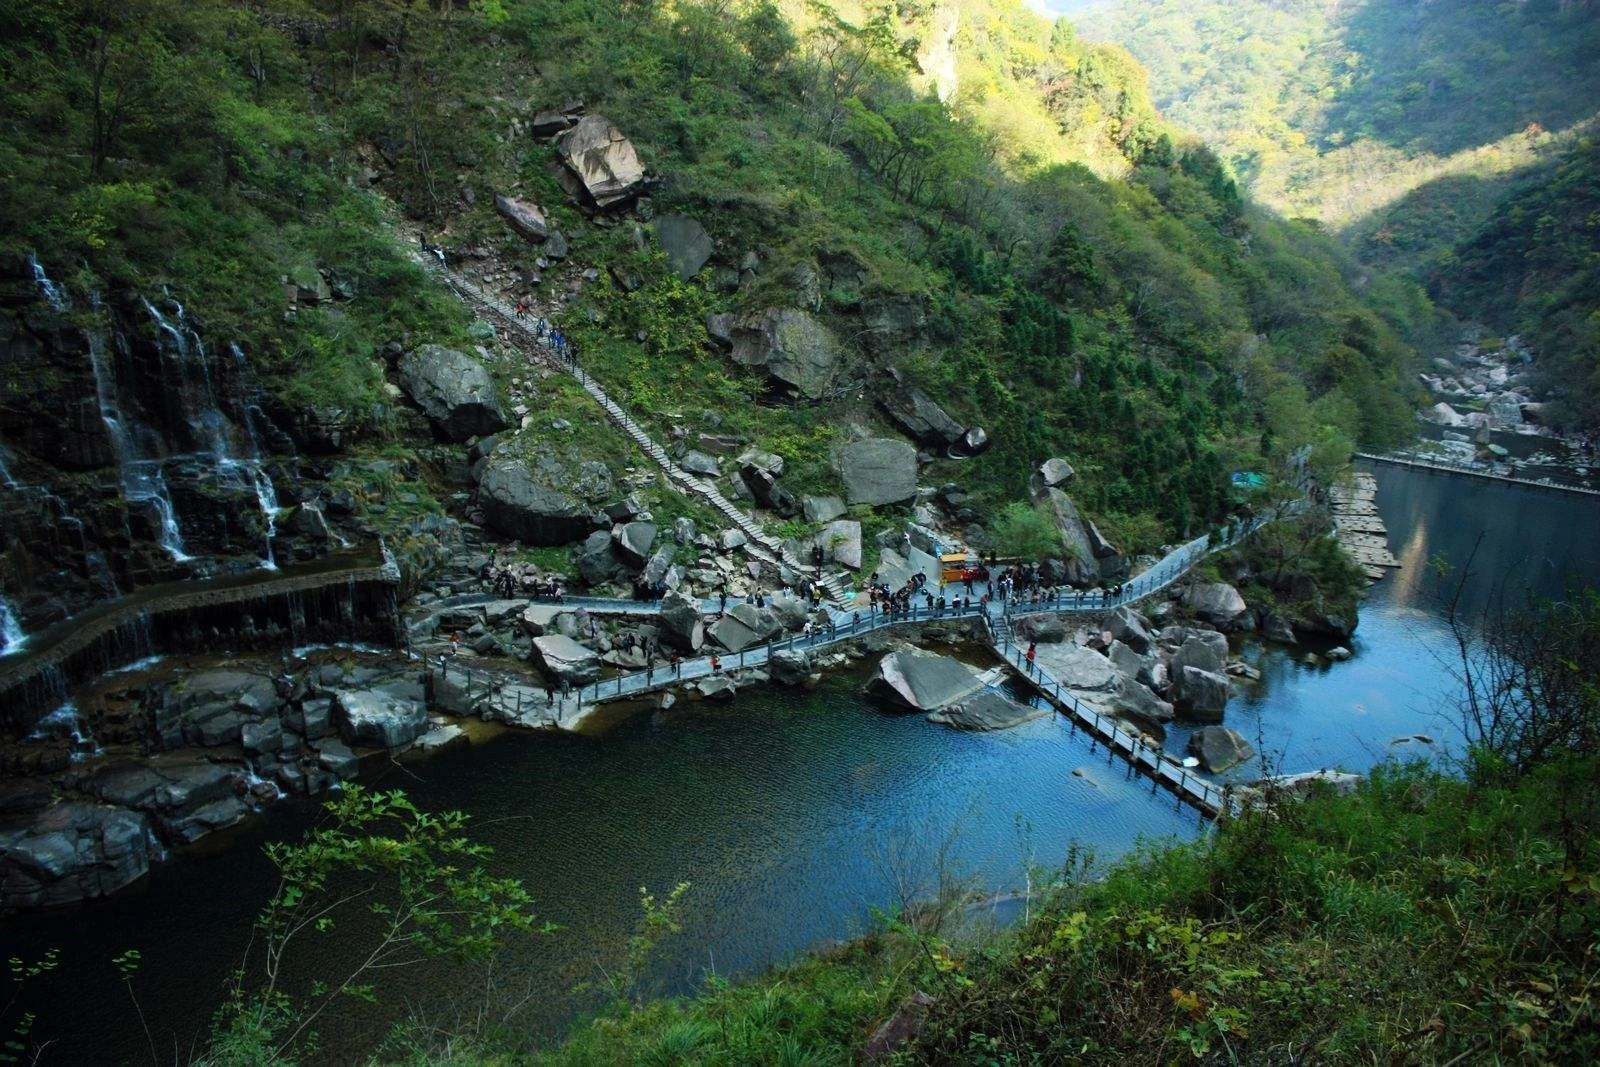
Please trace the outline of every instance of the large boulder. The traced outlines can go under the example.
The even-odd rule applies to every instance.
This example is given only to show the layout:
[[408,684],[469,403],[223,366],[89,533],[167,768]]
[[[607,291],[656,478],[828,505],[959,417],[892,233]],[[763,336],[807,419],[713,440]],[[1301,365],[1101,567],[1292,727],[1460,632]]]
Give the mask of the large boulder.
[[733,332],[732,359],[740,365],[762,369],[778,386],[790,388],[808,399],[820,398],[829,390],[843,354],[843,347],[831,330],[809,312],[793,308],[769,308],[742,318]]
[[428,727],[427,711],[424,704],[381,689],[337,690],[333,695],[333,716],[341,736],[350,744],[396,749],[420,736]]
[[630,561],[624,558],[612,534],[600,530],[590,534],[577,554],[577,567],[580,576],[587,585],[595,586],[624,581],[630,576],[634,568]]
[[809,679],[812,672],[812,663],[807,649],[778,649],[768,660],[768,670],[773,680],[779,684],[797,686],[805,684]]
[[638,192],[644,181],[644,170],[634,146],[609,120],[598,114],[584,116],[575,126],[562,132],[555,140],[557,150],[568,169],[581,184],[582,190],[595,206],[604,208],[629,199]]
[[1097,582],[1100,577],[1085,522],[1070,497],[1058,488],[1049,488],[1039,495],[1059,533],[1065,558],[1067,580],[1074,585],[1088,585]]
[[1075,477],[1075,469],[1065,460],[1058,457],[1053,457],[1044,461],[1039,467],[1037,473],[1040,484],[1045,488],[1056,488],[1069,482]]
[[686,281],[694,277],[704,266],[714,252],[714,243],[702,224],[692,217],[680,215],[664,215],[656,218],[651,225],[657,240],[680,278]]
[[811,544],[821,547],[834,562],[853,570],[859,570],[862,563],[862,531],[860,521],[841,519],[829,523],[811,539]]
[[1135,678],[1125,676],[1118,680],[1112,704],[1118,712],[1137,721],[1159,725],[1172,721],[1175,716],[1175,709],[1172,704],[1162,700],[1147,686]]
[[1144,616],[1129,607],[1122,606],[1115,609],[1105,627],[1115,640],[1119,641],[1136,653],[1144,655],[1150,652],[1155,642],[1149,631],[1149,622]]
[[846,486],[848,500],[852,504],[884,505],[908,500],[915,496],[917,472],[915,447],[903,440],[884,438],[868,438],[848,444],[838,452],[837,465]]
[[747,464],[740,468],[739,475],[752,496],[761,507],[768,508],[784,518],[791,518],[800,513],[799,503],[791,492],[777,481],[776,476],[771,470],[758,466]]
[[1029,641],[1054,644],[1065,641],[1071,635],[1071,630],[1063,618],[1056,615],[1040,614],[1021,618],[1015,625],[1019,637]]
[[775,613],[768,608],[758,608],[748,603],[740,603],[728,609],[726,615],[711,625],[707,635],[729,652],[739,652],[746,648],[763,643],[779,635],[783,628]]
[[565,681],[574,686],[587,685],[600,679],[601,663],[597,653],[563,634],[548,634],[533,640],[532,654],[535,662],[548,678],[555,681]]
[[1230,728],[1215,725],[1203,727],[1190,736],[1187,747],[1189,753],[1198,758],[1203,768],[1212,773],[1223,773],[1253,757],[1256,753],[1253,747],[1236,731]]
[[1203,671],[1219,674],[1223,673],[1226,660],[1226,644],[1219,653],[1215,643],[1203,640],[1197,636],[1190,636],[1172,656],[1169,669],[1174,677],[1180,676],[1185,667],[1193,667]]
[[633,521],[620,526],[614,531],[613,535],[619,554],[635,566],[643,566],[648,558],[657,534],[657,527],[654,523],[645,521]]
[[1197,617],[1224,630],[1236,627],[1249,609],[1242,595],[1232,586],[1225,583],[1193,583],[1185,592],[1183,602],[1186,608]]
[[697,654],[704,644],[705,636],[704,623],[697,602],[679,592],[672,592],[662,599],[658,613],[657,626],[663,642],[682,653]]
[[1179,625],[1171,625],[1159,630],[1158,641],[1164,647],[1176,652],[1189,640],[1197,640],[1206,644],[1213,649],[1220,662],[1225,661],[1229,653],[1227,637],[1215,630]]
[[1128,678],[1143,679],[1150,677],[1152,657],[1138,653],[1120,640],[1114,638],[1107,650],[1107,656],[1119,672]]
[[515,198],[496,194],[494,201],[495,209],[512,227],[517,233],[531,241],[542,243],[549,237],[550,229],[544,212],[535,204]]
[[1358,618],[1353,610],[1348,616],[1324,610],[1313,609],[1305,613],[1293,622],[1294,633],[1317,638],[1329,638],[1346,640],[1352,636],[1356,628]]
[[1110,692],[1115,688],[1117,672],[1113,664],[1104,656],[1084,646],[1073,643],[1040,644],[1035,651],[1038,664],[1060,683],[1077,692]]
[[958,442],[966,429],[950,416],[926,393],[914,384],[898,369],[889,368],[887,372],[889,381],[880,386],[877,397],[880,406],[905,433],[919,443],[943,450]]
[[586,535],[593,528],[594,502],[614,496],[612,476],[607,468],[596,461],[574,462],[544,452],[529,459],[508,456],[503,448],[491,461],[479,485],[479,497],[487,525],[506,536],[533,545],[549,546],[566,544]]
[[130,884],[146,874],[157,847],[145,815],[118,807],[65,801],[45,809],[27,823],[0,830],[0,911],[55,906],[105,896]]
[[959,661],[915,648],[905,648],[886,654],[865,686],[867,694],[893,707],[924,712],[937,710],[966,699],[983,687],[974,670]]
[[463,352],[434,344],[425,344],[403,356],[398,365],[399,385],[424,412],[441,435],[453,441],[463,441],[471,437],[494,433],[506,427],[507,421],[491,377],[481,362]]
[[1043,717],[1049,714],[1047,709],[1019,704],[992,690],[985,689],[965,699],[928,714],[928,720],[959,729],[985,731],[1008,729]]
[[1088,543],[1101,579],[1111,581],[1125,576],[1129,568],[1127,557],[1101,534],[1094,522],[1085,520],[1084,529]]
[[1223,674],[1207,671],[1191,666],[1187,666],[1172,672],[1176,708],[1189,720],[1203,722],[1221,722],[1224,713],[1228,696],[1228,678]]

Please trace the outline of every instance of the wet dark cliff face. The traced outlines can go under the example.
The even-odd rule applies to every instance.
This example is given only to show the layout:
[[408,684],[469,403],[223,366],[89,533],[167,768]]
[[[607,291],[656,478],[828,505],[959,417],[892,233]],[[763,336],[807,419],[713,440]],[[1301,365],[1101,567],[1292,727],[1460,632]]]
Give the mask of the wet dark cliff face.
[[320,463],[300,457],[291,436],[292,417],[273,409],[254,380],[246,354],[222,338],[209,338],[166,293],[70,293],[30,260],[0,263],[0,597],[15,624],[29,632],[104,598],[155,582],[260,567],[321,555],[340,540],[318,507]]

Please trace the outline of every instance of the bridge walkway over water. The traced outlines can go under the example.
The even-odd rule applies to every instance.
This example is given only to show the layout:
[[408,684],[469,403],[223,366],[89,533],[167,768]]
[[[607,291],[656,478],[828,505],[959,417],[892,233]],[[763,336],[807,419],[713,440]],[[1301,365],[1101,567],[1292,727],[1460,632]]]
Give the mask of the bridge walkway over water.
[[[829,608],[830,625],[735,652],[715,653],[718,669],[713,669],[711,654],[683,660],[678,667],[650,667],[555,694],[553,700],[544,687],[512,674],[442,657],[437,666],[447,681],[454,675],[468,699],[487,700],[517,725],[571,727],[598,703],[636,699],[718,674],[765,667],[775,654],[787,650],[817,651],[878,631],[899,626],[983,618],[990,644],[1001,661],[1035,687],[1055,707],[1137,769],[1210,818],[1222,810],[1221,790],[1163,755],[1126,726],[1081,705],[1066,687],[1037,667],[1030,671],[1011,637],[1011,619],[1034,614],[1093,615],[1138,602],[1175,584],[1206,553],[1233,545],[1269,521],[1265,516],[1230,529],[1218,541],[1201,537],[1179,547],[1124,586],[1119,596],[1101,592],[1064,594],[1038,599],[1018,595],[1008,602],[993,600],[985,608],[970,598],[957,607],[918,606],[901,612]],[[606,614],[651,616],[659,609],[659,602],[567,597],[559,605]],[[708,599],[699,604],[703,613],[715,614],[720,601]]]

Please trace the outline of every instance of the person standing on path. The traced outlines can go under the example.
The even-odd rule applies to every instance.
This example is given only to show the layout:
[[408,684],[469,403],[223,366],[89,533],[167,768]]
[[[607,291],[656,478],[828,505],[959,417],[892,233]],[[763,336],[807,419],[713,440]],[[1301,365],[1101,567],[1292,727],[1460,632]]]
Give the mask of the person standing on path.
[[1036,642],[1030,641],[1026,653],[1026,665],[1027,673],[1031,675],[1035,672],[1036,646]]

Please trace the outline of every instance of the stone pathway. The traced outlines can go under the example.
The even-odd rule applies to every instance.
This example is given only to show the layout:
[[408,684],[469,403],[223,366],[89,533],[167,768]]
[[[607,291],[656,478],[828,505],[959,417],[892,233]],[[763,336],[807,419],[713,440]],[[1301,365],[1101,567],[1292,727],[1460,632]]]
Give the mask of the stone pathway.
[[1363,568],[1370,582],[1381,580],[1390,568],[1399,568],[1401,564],[1388,548],[1387,529],[1375,503],[1377,484],[1374,474],[1358,470],[1349,485],[1335,485],[1328,490],[1337,539],[1356,563]]

